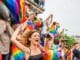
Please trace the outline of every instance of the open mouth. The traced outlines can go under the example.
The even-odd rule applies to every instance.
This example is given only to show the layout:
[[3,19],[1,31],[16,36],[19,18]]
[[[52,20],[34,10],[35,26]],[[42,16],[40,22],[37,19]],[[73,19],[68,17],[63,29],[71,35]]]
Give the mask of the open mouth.
[[36,42],[39,42],[39,40],[36,40]]

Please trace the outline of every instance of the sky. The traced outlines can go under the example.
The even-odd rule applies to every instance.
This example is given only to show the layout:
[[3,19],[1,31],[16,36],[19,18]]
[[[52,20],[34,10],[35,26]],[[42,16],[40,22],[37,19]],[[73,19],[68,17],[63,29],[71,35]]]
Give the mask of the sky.
[[80,35],[80,26],[79,28],[80,24],[80,0],[46,0],[45,5],[44,9],[45,7],[45,11],[41,14],[39,14],[39,17],[41,17],[45,20],[47,16],[49,16],[51,14],[55,15],[53,17],[53,21],[56,21],[60,23],[60,29],[58,30],[66,29],[67,29],[67,31],[65,30],[65,34],[72,35]]

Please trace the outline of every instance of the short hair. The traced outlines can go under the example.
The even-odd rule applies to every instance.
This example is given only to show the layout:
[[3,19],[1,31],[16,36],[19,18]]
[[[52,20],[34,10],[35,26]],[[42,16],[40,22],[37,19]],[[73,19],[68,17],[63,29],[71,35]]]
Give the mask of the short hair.
[[59,40],[58,39],[54,39],[54,44],[59,44]]
[[48,38],[52,38],[53,37],[49,34],[45,34],[47,35],[44,37]]
[[53,22],[53,25],[56,25],[56,22]]

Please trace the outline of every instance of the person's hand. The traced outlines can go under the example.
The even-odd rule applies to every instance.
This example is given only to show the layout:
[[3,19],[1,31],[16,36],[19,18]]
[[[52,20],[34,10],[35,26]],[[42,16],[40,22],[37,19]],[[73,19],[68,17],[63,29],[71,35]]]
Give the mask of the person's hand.
[[25,33],[29,32],[30,30],[31,29],[26,28],[24,32]]
[[27,24],[25,21],[23,24],[21,24],[23,32],[25,28],[26,28]]
[[49,15],[52,17],[53,17],[53,14]]

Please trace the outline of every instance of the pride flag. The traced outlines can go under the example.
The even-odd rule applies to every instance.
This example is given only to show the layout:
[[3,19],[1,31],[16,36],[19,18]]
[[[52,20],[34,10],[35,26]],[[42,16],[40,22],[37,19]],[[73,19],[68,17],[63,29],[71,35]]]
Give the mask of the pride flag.
[[20,0],[20,22],[23,23],[27,20],[26,13],[24,0]]
[[[24,0],[1,0],[7,7],[11,13],[15,22],[15,23],[19,23],[23,20],[25,20],[24,17],[24,11],[25,13],[24,6]],[[12,47],[12,54],[14,58],[14,60],[24,60],[24,53],[14,45]]]
[[10,11],[14,19],[15,23],[25,22],[24,21],[26,20],[25,15],[25,11],[26,13],[25,9],[25,5],[24,0],[1,0],[7,7]]
[[19,19],[20,11],[19,12],[20,9],[19,0],[2,0],[2,1],[7,7],[10,11],[14,19],[15,23],[19,23]]
[[58,32],[58,28],[60,27],[59,23],[56,22],[56,24],[52,24],[49,29],[49,31],[52,35],[53,33],[54,38],[56,36]]
[[[26,13],[25,8],[24,3],[25,5],[24,0],[0,0],[1,1],[2,1],[9,10],[11,13],[13,17],[14,22],[17,23],[21,23],[25,22],[26,18],[25,17],[25,11]],[[14,58],[14,60],[24,60],[24,53],[14,45],[12,47],[12,54]]]
[[49,28],[49,32],[54,36],[58,35],[57,34],[56,26],[54,25],[53,25]]
[[59,45],[55,45],[55,43],[52,48],[53,52],[53,59],[51,60],[59,60],[61,54],[59,50],[58,52]]
[[42,60],[52,60],[53,58],[53,50],[46,50],[44,57],[44,59]]
[[24,53],[14,45],[12,47],[12,55],[14,59],[15,60],[25,60]]

